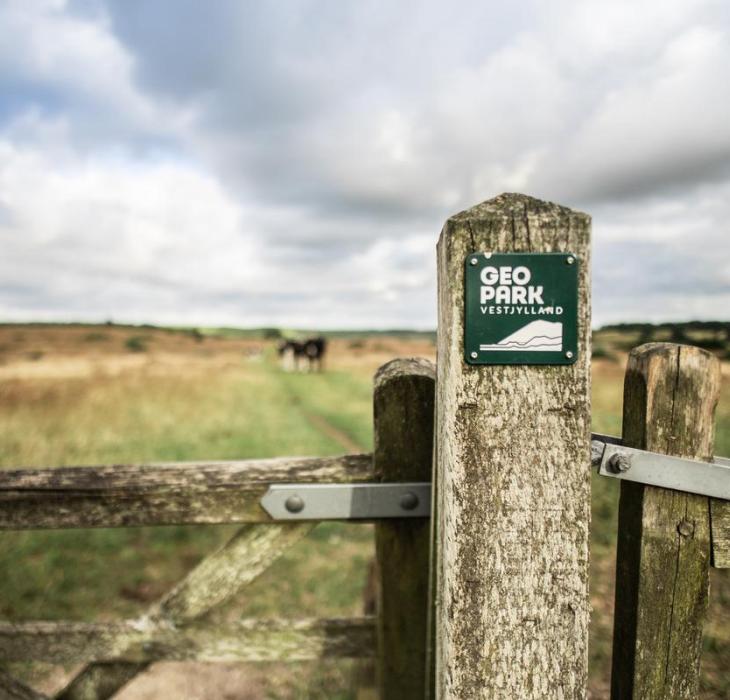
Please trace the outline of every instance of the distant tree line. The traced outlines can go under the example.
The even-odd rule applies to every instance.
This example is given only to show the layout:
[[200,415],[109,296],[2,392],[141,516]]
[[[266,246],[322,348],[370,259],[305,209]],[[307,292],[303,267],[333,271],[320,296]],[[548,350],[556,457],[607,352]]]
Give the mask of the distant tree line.
[[707,331],[717,333],[728,333],[730,330],[730,321],[696,321],[678,322],[666,322],[657,324],[647,323],[623,323],[601,326],[600,331],[639,332],[647,330],[664,330],[676,328],[686,331]]
[[689,344],[709,349],[724,349],[730,341],[730,321],[688,321],[686,322],[666,322],[657,324],[645,323],[623,323],[604,326],[599,331],[613,331],[625,334],[638,334],[639,338],[636,344],[641,344],[653,341],[659,333],[663,336],[669,335],[669,342]]

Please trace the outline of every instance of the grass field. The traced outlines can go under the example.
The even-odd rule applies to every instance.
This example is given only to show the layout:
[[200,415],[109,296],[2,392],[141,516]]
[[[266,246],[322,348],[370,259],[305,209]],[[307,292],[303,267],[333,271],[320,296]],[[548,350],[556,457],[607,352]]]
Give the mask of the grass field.
[[[334,338],[327,371],[320,375],[293,375],[279,371],[270,344],[255,336],[99,326],[59,328],[0,326],[0,467],[334,454],[370,449],[372,438],[371,401],[373,373],[379,365],[396,356],[434,356],[434,342],[426,336]],[[235,527],[170,527],[85,531],[0,533],[0,617],[13,620],[41,619],[109,620],[138,614],[232,532]],[[224,615],[336,616],[361,613],[363,587],[372,550],[372,529],[365,525],[323,524],[252,584]],[[213,668],[162,664],[119,695],[126,700],[159,697],[302,698],[353,698],[351,662]],[[613,598],[617,487],[615,482],[593,477],[591,689],[593,698],[607,697]],[[730,571],[715,571],[703,662],[703,698],[730,698]],[[619,434],[624,355],[620,347],[594,363],[593,406],[594,430]],[[730,454],[730,375],[726,370],[718,416],[717,453]],[[70,670],[26,665],[11,669],[49,691],[58,686]]]

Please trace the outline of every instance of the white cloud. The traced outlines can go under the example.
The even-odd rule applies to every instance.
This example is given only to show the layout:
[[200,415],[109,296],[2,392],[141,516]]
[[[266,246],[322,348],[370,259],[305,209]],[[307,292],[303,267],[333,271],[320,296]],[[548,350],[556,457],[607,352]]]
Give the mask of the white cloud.
[[[246,234],[245,215],[239,203],[231,200],[214,179],[183,162],[132,162],[109,159],[67,159],[62,162],[43,151],[18,147],[0,140],[0,202],[5,215],[0,230],[4,253],[0,261],[0,276],[6,285],[25,288],[27,304],[18,312],[63,313],[66,304],[70,313],[119,317],[127,314],[126,304],[133,304],[140,319],[159,310],[169,314],[168,297],[173,293],[192,294],[212,295],[235,290],[245,295],[261,281],[255,238]],[[9,317],[17,300],[3,294],[0,313]],[[179,315],[183,319],[187,313],[181,307]]]
[[722,2],[596,0],[464,5],[458,13],[440,2],[419,3],[418,11],[391,2],[323,4],[296,0],[279,7],[224,0],[214,3],[10,0],[0,10],[0,236],[2,241],[0,317],[123,317],[131,320],[346,326],[432,325],[435,321],[435,241],[445,216],[504,190],[518,190],[590,211],[595,221],[596,320],[727,316],[730,201],[730,86],[730,9]]

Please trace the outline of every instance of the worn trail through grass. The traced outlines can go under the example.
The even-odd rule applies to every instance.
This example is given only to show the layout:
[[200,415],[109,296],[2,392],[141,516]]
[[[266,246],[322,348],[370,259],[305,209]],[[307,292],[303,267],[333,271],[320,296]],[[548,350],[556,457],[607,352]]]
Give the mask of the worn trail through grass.
[[[369,378],[338,372],[303,374],[285,373],[268,364],[267,371],[271,373],[289,399],[287,410],[295,409],[301,413],[312,428],[348,452],[361,452],[370,450],[372,443],[371,408],[371,385]],[[343,386],[347,389],[344,393]]]
[[[147,353],[120,354],[123,337],[110,336],[108,352],[92,353],[84,330],[77,339],[67,339],[68,349],[54,353],[49,339],[42,358],[29,360],[19,351],[4,364],[0,376],[0,467],[259,458],[289,455],[320,456],[372,450],[372,377],[378,366],[395,356],[429,354],[432,346],[412,347],[390,341],[379,350],[334,340],[327,370],[320,374],[283,373],[269,348],[253,356],[245,346],[169,335],[150,341]],[[203,557],[229,538],[235,525],[54,531],[0,532],[0,619],[112,620],[136,616],[173,585]],[[373,555],[373,528],[366,524],[324,522],[289,551],[216,617],[334,617],[360,614],[369,561]],[[144,700],[171,697],[202,698],[232,695],[259,700],[353,700],[349,661],[323,661],[317,664],[229,667],[224,672],[195,666],[155,666],[158,676],[132,684],[119,700]],[[594,475],[591,538],[591,698],[607,698],[610,663],[618,483]],[[714,571],[703,657],[703,699],[730,698],[730,575],[730,571]],[[624,368],[621,362],[604,360],[593,363],[593,430],[615,434],[621,433],[621,402]],[[725,369],[723,397],[718,408],[717,454],[730,455],[730,370]],[[15,666],[11,671],[51,693],[56,683],[41,666]]]

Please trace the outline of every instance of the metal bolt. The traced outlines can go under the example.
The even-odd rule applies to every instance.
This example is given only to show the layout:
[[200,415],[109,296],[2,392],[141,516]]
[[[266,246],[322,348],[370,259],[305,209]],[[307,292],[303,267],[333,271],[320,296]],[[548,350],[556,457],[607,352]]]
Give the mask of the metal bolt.
[[677,529],[679,534],[684,537],[688,537],[692,535],[694,531],[694,526],[689,520],[684,519],[679,522]]
[[602,443],[592,442],[591,445],[591,465],[594,467],[598,467],[601,463],[605,447]]
[[470,263],[472,266],[477,265],[478,261],[477,258],[471,258]]
[[572,256],[570,256],[566,259],[566,263],[570,265],[574,264],[575,260],[576,259]]
[[285,504],[286,509],[291,513],[298,513],[303,510],[305,505],[304,500],[300,496],[296,495],[291,495],[286,499]]
[[620,452],[612,454],[608,461],[608,468],[614,473],[623,473],[627,471],[631,468],[631,459],[630,455]]
[[478,353],[474,351],[470,353],[470,357],[473,359],[477,359],[478,357]]
[[404,510],[413,510],[419,505],[419,501],[418,497],[415,493],[411,492],[405,492],[400,498],[400,507]]
[[572,359],[573,357],[573,353],[572,351],[568,351],[565,353],[565,357],[568,359]]

